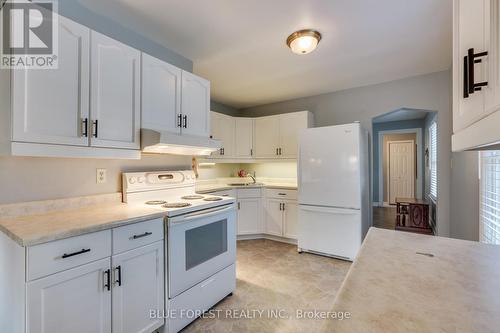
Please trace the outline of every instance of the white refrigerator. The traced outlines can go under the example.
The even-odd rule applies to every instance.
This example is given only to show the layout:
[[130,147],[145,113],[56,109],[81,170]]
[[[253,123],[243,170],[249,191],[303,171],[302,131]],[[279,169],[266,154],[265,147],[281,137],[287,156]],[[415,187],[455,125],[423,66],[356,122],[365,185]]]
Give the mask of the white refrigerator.
[[299,136],[298,183],[299,192],[298,235],[298,250],[326,255],[353,261],[358,251],[371,223],[369,164],[369,141],[367,132],[361,128],[360,123],[304,129]]

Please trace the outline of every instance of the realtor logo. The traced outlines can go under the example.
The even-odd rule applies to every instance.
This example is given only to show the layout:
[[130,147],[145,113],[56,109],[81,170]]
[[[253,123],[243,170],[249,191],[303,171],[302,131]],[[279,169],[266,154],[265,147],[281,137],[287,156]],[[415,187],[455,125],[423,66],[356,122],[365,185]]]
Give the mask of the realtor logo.
[[0,68],[8,68],[57,69],[57,64],[58,18],[54,11],[57,4],[55,1],[41,1],[33,2],[26,0],[2,0],[1,17],[1,51]]

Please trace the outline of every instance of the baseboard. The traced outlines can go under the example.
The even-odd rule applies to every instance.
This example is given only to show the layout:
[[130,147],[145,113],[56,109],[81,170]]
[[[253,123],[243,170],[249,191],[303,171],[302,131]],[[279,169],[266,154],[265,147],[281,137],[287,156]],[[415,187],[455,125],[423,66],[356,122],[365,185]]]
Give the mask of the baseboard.
[[266,239],[294,245],[297,245],[297,240],[284,237],[282,237],[266,234],[252,234],[250,235],[239,235],[237,236],[237,240],[247,240]]

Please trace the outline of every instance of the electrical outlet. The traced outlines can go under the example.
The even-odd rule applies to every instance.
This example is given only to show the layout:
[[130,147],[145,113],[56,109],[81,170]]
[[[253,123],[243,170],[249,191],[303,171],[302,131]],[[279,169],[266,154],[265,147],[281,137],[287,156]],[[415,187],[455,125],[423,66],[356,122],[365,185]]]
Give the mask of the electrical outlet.
[[96,180],[97,184],[99,184],[106,183],[107,179],[106,169],[96,169]]

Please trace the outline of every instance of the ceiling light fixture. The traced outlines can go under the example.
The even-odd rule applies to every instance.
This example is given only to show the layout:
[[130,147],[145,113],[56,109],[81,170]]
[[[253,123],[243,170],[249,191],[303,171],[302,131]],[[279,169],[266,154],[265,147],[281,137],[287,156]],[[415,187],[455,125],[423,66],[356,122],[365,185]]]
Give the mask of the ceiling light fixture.
[[293,33],[287,38],[286,43],[294,53],[299,54],[307,54],[313,51],[317,46],[322,36],[318,31],[310,29],[306,29],[304,30],[300,30]]

